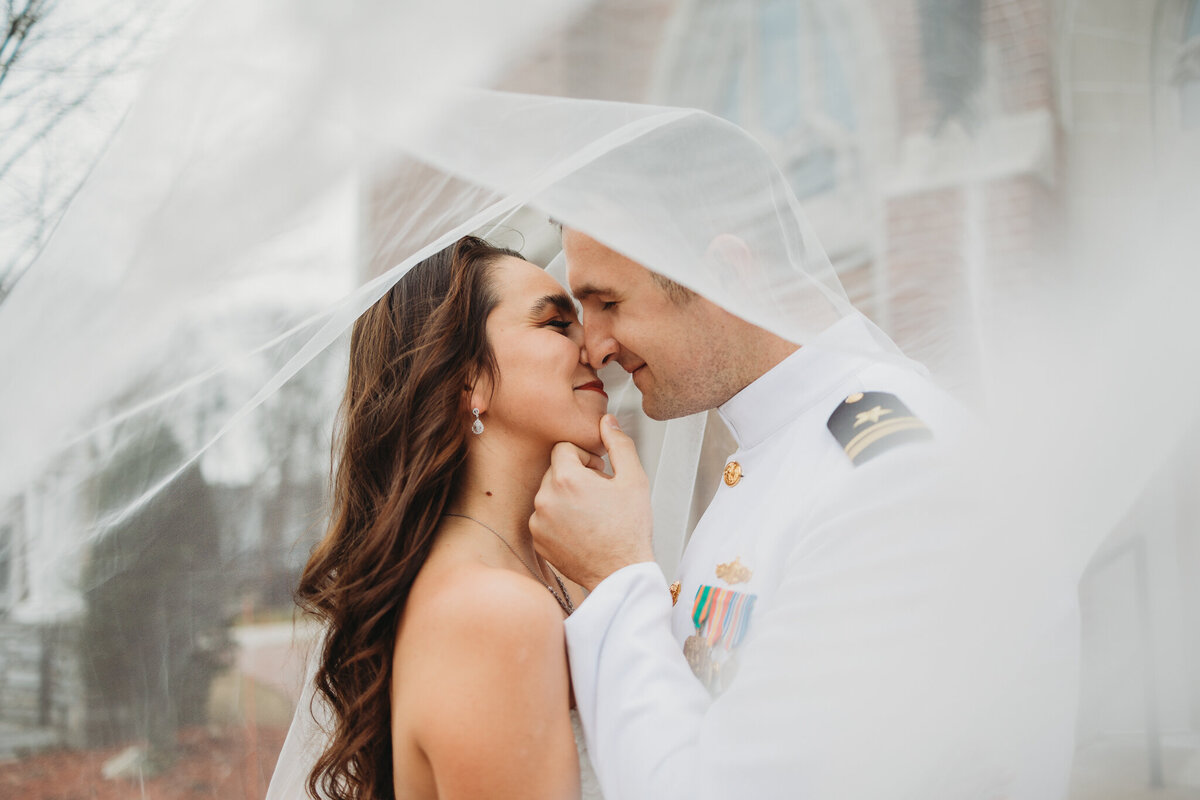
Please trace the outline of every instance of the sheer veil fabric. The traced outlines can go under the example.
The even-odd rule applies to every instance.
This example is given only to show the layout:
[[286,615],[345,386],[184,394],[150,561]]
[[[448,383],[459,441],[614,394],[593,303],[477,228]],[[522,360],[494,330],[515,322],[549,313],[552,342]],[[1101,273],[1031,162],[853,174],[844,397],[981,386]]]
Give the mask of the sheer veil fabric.
[[[552,220],[585,233],[756,324],[806,348],[841,348],[821,333],[857,314],[804,199],[758,135],[708,111],[687,107],[539,94],[540,76],[529,78],[528,52],[564,36],[578,45],[596,19],[620,20],[631,9],[525,0],[519,15],[496,3],[241,3],[205,2],[164,59],[38,261],[0,306],[0,411],[5,422],[0,498],[41,527],[22,544],[22,593],[11,614],[28,623],[80,619],[101,589],[127,579],[126,561],[103,562],[101,544],[174,497],[196,471],[225,497],[289,498],[297,484],[319,493],[328,474],[329,435],[344,376],[346,334],[354,320],[414,264],[470,232],[521,248],[562,280],[566,270]],[[1003,547],[981,534],[977,564],[997,585],[1029,564],[1073,582],[1145,491],[1180,457],[1195,460],[1195,398],[1200,392],[1200,340],[1188,324],[1200,277],[1189,261],[1194,198],[1147,177],[1129,191],[1154,201],[1126,205],[1103,260],[1093,243],[1064,236],[1052,256],[1078,266],[1025,282],[976,281],[962,326],[945,323],[926,334],[967,354],[954,368],[937,374],[977,404],[981,431],[956,453],[954,468],[927,490],[931,508],[971,502],[986,531],[1004,531]],[[604,375],[617,415],[637,434],[653,485],[656,555],[670,577],[703,498],[702,459],[714,437],[704,414],[659,425],[640,416],[638,395],[622,373]],[[329,722],[307,678],[267,798],[299,798]],[[293,572],[321,530],[320,508],[312,502],[288,529],[273,529],[270,508],[240,526],[273,533],[276,552]],[[186,596],[220,596],[224,609],[237,608],[238,596],[211,564],[188,574]],[[1038,601],[1010,586],[992,601],[1016,620],[1036,616]],[[908,360],[883,326],[868,323],[873,358]],[[923,732],[949,746],[962,717],[948,709],[928,709],[947,728]],[[898,284],[881,292],[885,303],[941,287]],[[617,65],[621,48],[595,33],[598,63]],[[1148,411],[1166,403],[1172,423],[1145,425]],[[893,766],[899,767],[915,739],[896,743]],[[716,12],[698,1],[686,5],[693,16]],[[672,98],[660,86],[636,99]],[[581,94],[622,97],[615,86]],[[98,478],[122,463],[120,482]],[[165,530],[168,545],[187,531]]]

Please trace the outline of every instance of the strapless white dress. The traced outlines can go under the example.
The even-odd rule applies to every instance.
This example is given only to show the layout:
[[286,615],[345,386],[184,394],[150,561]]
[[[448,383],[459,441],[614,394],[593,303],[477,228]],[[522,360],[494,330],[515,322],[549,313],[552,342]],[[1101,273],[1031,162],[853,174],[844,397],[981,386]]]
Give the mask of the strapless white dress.
[[575,709],[571,709],[570,718],[579,756],[581,788],[581,800],[603,800],[597,777],[591,763],[588,753],[579,716]]

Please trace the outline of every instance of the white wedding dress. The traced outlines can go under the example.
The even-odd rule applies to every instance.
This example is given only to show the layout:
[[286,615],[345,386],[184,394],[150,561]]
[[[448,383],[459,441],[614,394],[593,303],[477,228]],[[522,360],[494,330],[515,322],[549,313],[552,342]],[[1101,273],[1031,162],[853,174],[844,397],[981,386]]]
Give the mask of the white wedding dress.
[[582,800],[602,800],[603,796],[601,792],[598,780],[589,757],[578,712],[571,708],[570,717],[579,757],[581,796]]

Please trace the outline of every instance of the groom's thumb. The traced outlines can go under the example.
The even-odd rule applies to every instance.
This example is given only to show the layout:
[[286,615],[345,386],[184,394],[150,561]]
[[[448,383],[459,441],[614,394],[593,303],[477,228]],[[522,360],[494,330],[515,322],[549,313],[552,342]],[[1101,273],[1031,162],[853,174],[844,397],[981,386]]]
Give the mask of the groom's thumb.
[[614,476],[618,476],[625,472],[642,469],[633,439],[622,431],[615,416],[611,414],[605,414],[601,420],[600,427],[600,433],[602,441],[608,453]]

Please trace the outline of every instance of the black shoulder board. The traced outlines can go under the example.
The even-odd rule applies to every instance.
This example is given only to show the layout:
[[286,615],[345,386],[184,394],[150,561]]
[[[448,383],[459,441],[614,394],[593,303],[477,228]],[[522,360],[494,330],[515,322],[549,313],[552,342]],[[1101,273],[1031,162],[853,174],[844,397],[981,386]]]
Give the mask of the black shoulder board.
[[901,444],[932,439],[932,434],[928,427],[919,419],[894,395],[883,392],[853,393],[841,403],[828,420],[827,427],[843,448],[853,464],[857,466]]

